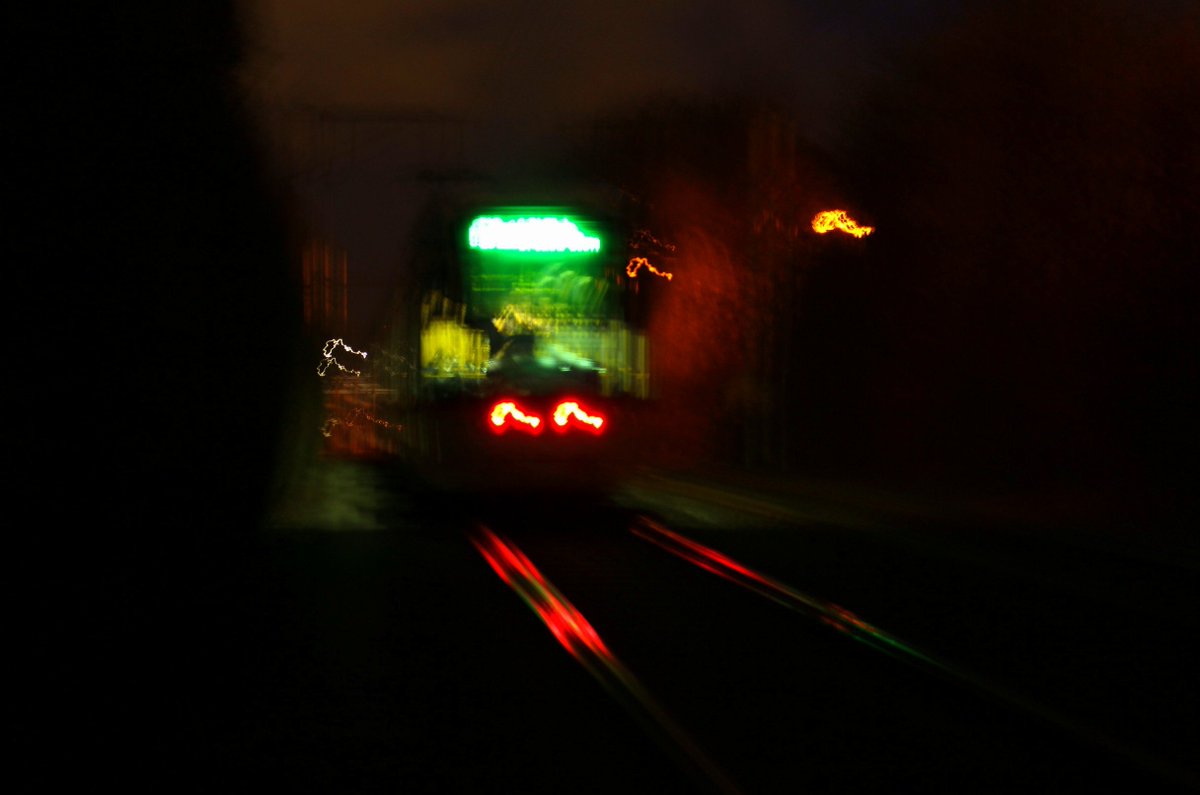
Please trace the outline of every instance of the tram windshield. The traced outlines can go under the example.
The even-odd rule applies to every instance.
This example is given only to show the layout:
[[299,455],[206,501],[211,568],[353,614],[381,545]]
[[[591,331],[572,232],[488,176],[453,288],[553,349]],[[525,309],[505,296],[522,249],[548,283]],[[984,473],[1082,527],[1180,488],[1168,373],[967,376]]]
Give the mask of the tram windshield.
[[609,244],[603,225],[558,208],[524,207],[481,212],[469,222],[462,251],[462,302],[455,302],[433,293],[425,298],[421,344],[423,382],[435,395],[490,394],[505,390],[521,394],[546,394],[569,390],[605,395],[646,396],[645,338],[624,323],[617,275],[623,266]]

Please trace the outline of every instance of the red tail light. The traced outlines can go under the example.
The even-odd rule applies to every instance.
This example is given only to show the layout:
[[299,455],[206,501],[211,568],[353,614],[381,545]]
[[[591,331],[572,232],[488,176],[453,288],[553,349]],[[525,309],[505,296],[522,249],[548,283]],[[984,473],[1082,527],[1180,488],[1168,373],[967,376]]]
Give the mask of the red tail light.
[[488,417],[489,425],[495,433],[502,433],[512,427],[531,433],[540,433],[544,424],[540,417],[525,412],[512,401],[500,401],[493,406]]
[[589,411],[573,400],[566,400],[561,402],[556,406],[552,415],[552,427],[561,432],[572,426],[598,434],[602,432],[605,426],[606,420],[604,416]]
[[549,421],[521,406],[515,400],[501,400],[493,405],[487,415],[487,425],[494,433],[501,434],[512,428],[535,435],[539,434],[548,425],[561,434],[573,428],[599,435],[607,426],[607,417],[581,405],[576,399],[566,399],[558,403],[554,408]]

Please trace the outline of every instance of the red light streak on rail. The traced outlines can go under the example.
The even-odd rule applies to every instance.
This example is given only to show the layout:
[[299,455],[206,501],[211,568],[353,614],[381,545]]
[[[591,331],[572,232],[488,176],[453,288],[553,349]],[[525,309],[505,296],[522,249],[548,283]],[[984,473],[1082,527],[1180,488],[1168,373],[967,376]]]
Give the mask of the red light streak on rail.
[[563,401],[556,406],[552,416],[556,429],[566,429],[569,421],[573,419],[577,422],[596,432],[600,432],[605,422],[604,416],[590,414],[582,408],[577,401]]
[[651,273],[666,279],[669,281],[673,279],[673,274],[668,272],[658,271],[645,257],[632,257],[627,265],[626,270],[627,275],[632,278],[636,278],[639,270],[644,267]]
[[836,604],[809,596],[755,571],[719,552],[676,533],[645,517],[640,517],[639,524],[630,529],[634,534],[657,545],[694,565],[738,584],[784,606],[808,614],[862,642],[889,653],[901,652],[906,656],[941,669],[946,667],[863,620],[850,611]]
[[630,528],[634,534],[701,568],[738,584],[784,606],[812,616],[834,629],[883,653],[936,674],[947,676],[978,689],[988,696],[1034,714],[1164,777],[1189,783],[1195,778],[1190,772],[1144,748],[1136,747],[1101,732],[1098,728],[983,677],[931,657],[868,623],[852,612],[834,603],[808,596],[773,579],[754,571],[719,552],[671,531],[646,517],[639,517],[639,524]]
[[544,623],[559,643],[635,715],[650,719],[648,726],[657,730],[659,739],[694,776],[726,793],[739,793],[739,788],[703,754],[691,739],[664,711],[630,671],[619,661],[584,617],[513,543],[486,527],[480,527],[471,538],[472,543],[499,578],[515,592]]
[[501,579],[518,593],[538,615],[568,652],[577,658],[589,653],[610,665],[615,659],[596,632],[579,611],[564,598],[521,551],[485,528],[481,538],[474,541],[477,548]]

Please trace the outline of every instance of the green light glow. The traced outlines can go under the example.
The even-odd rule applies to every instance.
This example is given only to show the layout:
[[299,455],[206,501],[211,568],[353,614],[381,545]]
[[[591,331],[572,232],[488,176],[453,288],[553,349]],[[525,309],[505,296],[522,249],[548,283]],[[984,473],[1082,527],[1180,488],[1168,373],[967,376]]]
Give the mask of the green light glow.
[[562,252],[597,253],[600,249],[600,238],[586,235],[571,219],[564,217],[526,217],[506,219],[496,216],[480,216],[473,220],[468,231],[469,246],[476,249],[533,252]]

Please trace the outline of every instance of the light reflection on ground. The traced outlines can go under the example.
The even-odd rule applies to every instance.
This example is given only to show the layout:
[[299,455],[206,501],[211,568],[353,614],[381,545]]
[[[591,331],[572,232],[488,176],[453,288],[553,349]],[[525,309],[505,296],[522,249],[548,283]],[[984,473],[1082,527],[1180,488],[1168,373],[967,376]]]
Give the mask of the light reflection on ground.
[[292,479],[268,520],[269,527],[278,530],[312,530],[338,532],[380,531],[387,526],[386,514],[395,499],[394,492],[386,488],[381,470],[364,463],[333,458],[319,458],[308,465]]

